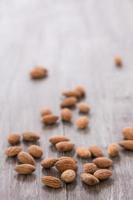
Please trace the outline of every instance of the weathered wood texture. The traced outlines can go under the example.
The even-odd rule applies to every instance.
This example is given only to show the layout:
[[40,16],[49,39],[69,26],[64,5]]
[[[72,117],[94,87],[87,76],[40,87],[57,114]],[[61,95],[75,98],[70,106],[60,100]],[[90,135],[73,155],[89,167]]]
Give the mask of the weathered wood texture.
[[[108,144],[115,141],[119,141],[122,137],[121,130],[124,126],[133,125],[133,111],[132,107],[133,101],[133,26],[132,22],[133,14],[133,2],[130,0],[114,0],[110,1],[102,0],[100,1],[94,0],[13,0],[0,0],[0,199],[5,200],[40,200],[44,199],[51,200],[84,200],[88,199],[92,200],[96,199],[103,200],[129,200],[133,199],[132,189],[133,185],[133,156],[131,152],[121,152],[119,159],[114,159],[113,178],[95,187],[87,187],[81,183],[78,176],[76,183],[67,186],[63,189],[54,191],[42,186],[40,179],[46,172],[42,171],[38,160],[37,170],[34,175],[27,177],[19,176],[13,171],[16,160],[6,159],[4,155],[4,151],[7,146],[6,135],[11,132],[22,132],[26,130],[30,130],[37,131],[41,133],[42,138],[40,143],[44,150],[46,156],[57,156],[57,152],[54,152],[49,146],[48,140],[49,136],[56,134],[64,134],[70,137],[77,146],[88,146],[92,144],[98,144],[106,150]],[[61,124],[56,127],[44,129],[41,124],[39,114],[40,108],[47,105],[51,107],[55,113],[59,113],[59,104],[61,97],[60,93],[65,88],[70,88],[78,84],[82,84],[86,86],[88,95],[85,101],[91,104],[92,109],[90,117],[90,128],[85,131],[79,131],[72,125],[70,126]],[[38,81],[31,81],[28,75],[30,68],[37,64],[41,64],[45,66],[49,69],[49,76],[46,80]],[[124,62],[124,67],[118,70],[114,65],[113,58],[116,53],[122,55]],[[82,161],[79,159],[79,174],[82,170]],[[74,110],[74,117],[73,121],[78,117],[78,113]],[[28,147],[24,145],[25,150]]]

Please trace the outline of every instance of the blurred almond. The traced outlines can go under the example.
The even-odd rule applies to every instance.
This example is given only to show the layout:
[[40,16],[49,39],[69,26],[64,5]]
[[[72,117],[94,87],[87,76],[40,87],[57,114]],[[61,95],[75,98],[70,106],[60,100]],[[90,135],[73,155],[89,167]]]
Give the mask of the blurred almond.
[[93,186],[91,185],[95,185],[99,183],[99,181],[94,175],[87,173],[82,173],[80,177],[81,177],[82,182],[83,182],[88,185]]
[[8,147],[5,152],[5,153],[8,157],[12,157],[17,156],[20,151],[22,151],[22,147],[20,146],[11,146],[13,147]]
[[125,149],[128,150],[133,151],[133,140],[124,140],[119,142],[120,146],[121,146]]
[[86,163],[83,165],[83,169],[85,173],[88,173],[92,174],[97,170],[97,166],[93,163]]
[[133,140],[133,128],[131,127],[128,127],[124,128],[122,132],[124,137],[124,139]]
[[44,115],[42,119],[42,122],[46,125],[52,125],[56,123],[58,121],[59,117],[55,115],[51,114],[47,115]]
[[103,152],[101,148],[99,146],[93,145],[94,146],[90,146],[89,149],[93,157],[99,157],[103,156]]
[[110,178],[108,177],[112,176],[112,171],[107,169],[101,169],[97,170],[94,174],[94,176],[100,180],[104,180]]
[[90,107],[87,103],[83,102],[79,103],[78,106],[79,112],[84,113],[88,113],[90,111]]
[[108,147],[108,151],[107,149],[109,156],[113,157],[118,156],[119,152],[119,148],[118,144],[114,143],[110,144]]
[[75,161],[76,160],[74,160],[71,158],[63,158],[59,160],[55,163],[55,165],[56,169],[60,172],[64,172],[66,170],[71,169],[75,171],[76,169],[77,171],[77,165]]
[[27,142],[35,142],[40,139],[40,135],[38,133],[32,132],[24,132],[23,135],[23,140]]
[[31,145],[28,149],[29,154],[33,156],[35,158],[39,158],[43,155],[43,151],[41,147],[37,145]]
[[61,135],[54,135],[56,136],[52,136],[49,138],[49,142],[53,144],[54,145],[57,143],[64,141],[69,141],[69,138],[65,137],[67,136]]
[[22,165],[18,165],[15,167],[15,171],[19,174],[27,175],[33,173],[35,170],[35,166],[28,164],[20,164]]
[[77,118],[76,124],[77,128],[82,129],[87,128],[89,123],[89,121],[88,117],[84,116],[81,116],[81,118],[80,116],[78,120]]
[[79,93],[79,97],[81,98],[85,96],[86,94],[85,87],[80,85],[76,86],[74,90]]
[[35,163],[34,159],[29,153],[22,151],[18,154],[18,156],[17,157],[19,161],[20,162],[24,164],[28,164],[35,165]]
[[113,162],[111,159],[104,157],[99,157],[95,159],[94,158],[93,163],[97,165],[97,167],[102,168],[107,168],[111,166],[112,166]]
[[116,57],[115,55],[114,61],[116,65],[116,66],[121,67],[123,63],[122,60],[122,58],[121,57],[117,55]]
[[52,114],[52,112],[50,108],[43,108],[41,111],[41,116],[45,116],[51,114]]
[[45,78],[48,74],[48,73],[47,69],[41,66],[37,66],[35,67],[31,70],[30,75],[32,79],[40,79]]
[[12,145],[16,145],[16,144],[20,143],[20,134],[16,133],[11,133],[10,135],[9,133],[7,140],[8,138],[8,143]]
[[42,183],[49,187],[56,189],[61,188],[62,187],[62,183],[60,179],[53,176],[46,176],[42,177]]
[[62,120],[67,122],[71,122],[72,117],[72,113],[70,109],[66,108],[65,108],[61,110],[61,118]]
[[49,168],[53,167],[58,160],[58,158],[47,158],[41,161],[41,166],[44,168]]
[[65,108],[74,107],[75,107],[77,102],[77,99],[74,97],[67,97],[69,98],[65,98],[62,102],[60,106],[63,108],[67,107]]
[[74,181],[76,177],[76,174],[74,170],[69,169],[65,171],[61,174],[61,179],[66,183],[70,183]]
[[56,144],[56,148],[59,152],[63,152],[72,151],[74,147],[74,144],[70,142],[64,141],[62,142],[60,142]]
[[91,156],[91,152],[87,149],[89,148],[82,147],[78,147],[76,150],[77,156],[81,158],[90,158]]

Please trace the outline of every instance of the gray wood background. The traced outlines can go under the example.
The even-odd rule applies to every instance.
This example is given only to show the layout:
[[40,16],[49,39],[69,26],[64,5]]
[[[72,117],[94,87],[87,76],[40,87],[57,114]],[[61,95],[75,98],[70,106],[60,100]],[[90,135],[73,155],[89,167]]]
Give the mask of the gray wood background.
[[[81,183],[78,175],[76,183],[67,186],[60,190],[51,190],[42,186],[40,179],[46,172],[42,170],[38,160],[37,171],[31,176],[25,177],[21,176],[17,176],[13,169],[17,160],[6,159],[4,155],[4,151],[7,146],[6,135],[11,132],[22,132],[28,130],[40,132],[42,137],[40,144],[44,150],[45,157],[50,156],[57,156],[57,152],[49,147],[48,138],[55,134],[64,134],[70,137],[75,144],[87,147],[92,144],[98,144],[106,150],[107,145],[112,142],[118,141],[122,138],[121,131],[123,127],[133,125],[133,29],[133,0],[113,0],[109,1],[103,0],[99,1],[95,0],[6,0],[0,0],[0,199],[5,200],[40,200],[44,199],[51,200],[84,200],[88,199],[92,200],[96,199],[103,200],[129,200],[133,199],[132,189],[133,185],[133,156],[132,152],[121,152],[119,158],[114,159],[113,176],[110,180],[104,182],[94,187],[87,187]],[[71,88],[78,84],[82,84],[86,86],[88,95],[85,101],[89,103],[92,107],[90,118],[90,128],[85,131],[79,131],[72,125],[70,126],[61,124],[56,127],[44,129],[40,121],[40,109],[44,106],[50,106],[55,113],[59,114],[59,104],[61,97],[60,92],[66,88]],[[49,76],[46,80],[40,81],[30,81],[28,74],[30,69],[37,64],[41,64],[45,66],[49,69]],[[120,54],[123,59],[124,65],[122,69],[118,69],[114,65],[113,59],[115,54]],[[82,161],[79,159],[79,174],[82,170]],[[73,121],[78,118],[78,113],[74,111]],[[56,174],[54,171],[49,173]],[[28,147],[24,145],[25,150]]]

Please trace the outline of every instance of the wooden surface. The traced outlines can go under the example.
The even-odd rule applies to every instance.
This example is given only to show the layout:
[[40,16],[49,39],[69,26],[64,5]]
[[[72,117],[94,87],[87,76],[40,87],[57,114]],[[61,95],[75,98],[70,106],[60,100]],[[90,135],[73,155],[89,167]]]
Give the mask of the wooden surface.
[[[14,168],[17,160],[5,159],[4,151],[7,146],[6,135],[11,132],[22,132],[27,130],[36,131],[42,134],[40,144],[44,150],[45,157],[59,155],[49,145],[48,138],[55,134],[63,134],[69,136],[76,146],[88,146],[92,144],[100,145],[106,151],[107,145],[122,138],[121,131],[123,127],[133,125],[133,51],[133,27],[132,23],[133,13],[133,2],[130,0],[115,0],[109,1],[103,0],[99,1],[95,0],[18,0],[0,0],[0,199],[5,200],[40,200],[44,199],[51,200],[84,200],[88,199],[93,200],[129,200],[133,199],[132,189],[133,185],[133,152],[121,152],[119,158],[114,159],[113,176],[110,180],[104,182],[94,187],[87,187],[81,183],[78,175],[76,182],[56,191],[43,187],[40,180],[43,174],[55,174],[55,172],[46,172],[42,170],[38,161],[36,172],[31,176],[25,177],[16,175]],[[82,84],[86,86],[88,95],[85,101],[89,103],[92,108],[90,118],[90,128],[85,131],[78,131],[74,125],[61,125],[50,128],[44,128],[40,122],[40,109],[44,106],[49,106],[53,109],[54,113],[59,113],[59,104],[61,97],[61,91],[66,88],[70,89],[78,84]],[[47,67],[49,71],[49,76],[46,80],[38,81],[30,81],[28,74],[31,67],[37,64],[41,64]],[[113,59],[115,54],[119,54],[123,57],[124,65],[122,69],[118,69],[114,66]],[[82,170],[82,161],[78,159],[79,167],[79,174]],[[73,121],[78,118],[78,112],[74,111]],[[28,145],[24,145],[25,151]]]

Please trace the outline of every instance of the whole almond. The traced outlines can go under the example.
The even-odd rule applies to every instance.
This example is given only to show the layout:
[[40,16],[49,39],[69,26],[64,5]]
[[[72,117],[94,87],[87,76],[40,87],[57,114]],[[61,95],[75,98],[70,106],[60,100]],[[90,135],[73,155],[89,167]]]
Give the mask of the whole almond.
[[32,132],[24,132],[23,135],[23,140],[27,142],[35,142],[40,139],[40,135],[38,133]]
[[56,189],[61,188],[62,187],[62,183],[60,179],[53,176],[46,176],[42,177],[42,183],[49,187]]
[[79,98],[80,96],[80,95],[79,91],[75,90],[67,90],[63,92],[63,95],[67,97],[72,97]]
[[89,149],[93,157],[99,157],[103,156],[103,152],[101,148],[99,146],[93,145],[94,146],[90,146]]
[[59,160],[55,163],[55,165],[56,169],[60,172],[64,172],[66,170],[71,169],[75,171],[76,169],[77,171],[77,166],[75,160],[74,160],[71,158],[63,158]]
[[100,180],[104,180],[110,178],[108,177],[112,176],[112,171],[107,169],[101,169],[97,170],[94,174],[94,176]]
[[53,144],[54,145],[57,143],[65,141],[69,141],[69,138],[65,137],[67,136],[61,135],[54,135],[56,136],[52,136],[49,138],[49,142]]
[[122,58],[119,56],[115,56],[114,60],[116,65],[119,67],[123,66],[122,65]]
[[27,175],[33,173],[35,170],[35,166],[28,164],[20,164],[22,165],[18,165],[15,167],[15,171],[20,174]]
[[46,159],[45,159],[41,161],[41,165],[42,167],[48,169],[46,168],[50,168],[53,167],[58,160],[57,158],[48,158]]
[[133,151],[133,140],[124,140],[119,142],[120,146],[122,146],[124,149]]
[[42,122],[46,125],[52,125],[56,123],[58,121],[59,117],[55,115],[51,114],[47,115],[44,115],[42,118]]
[[77,92],[78,92],[80,98],[84,97],[86,94],[86,92],[84,86],[79,85],[75,87],[77,88],[73,89]]
[[65,152],[72,151],[74,147],[74,144],[70,142],[64,141],[62,142],[60,142],[55,145],[57,150],[60,152]]
[[87,149],[89,148],[82,147],[78,147],[76,150],[77,156],[81,158],[90,158],[91,156],[91,152]]
[[91,185],[95,185],[99,183],[99,181],[94,175],[87,173],[82,173],[80,177],[81,177],[82,182],[83,182],[88,185],[93,186]]
[[40,158],[43,154],[43,151],[41,147],[37,145],[31,145],[28,149],[29,154],[36,158]]
[[29,153],[22,151],[18,154],[18,156],[17,157],[19,161],[20,162],[24,164],[28,164],[35,165],[35,163],[34,159]]
[[77,163],[77,160],[72,157],[68,156],[62,156],[58,158],[58,160],[65,159],[70,159],[76,163]]
[[77,99],[74,97],[67,97],[69,98],[65,98],[62,102],[60,106],[63,108],[67,107],[65,108],[69,107],[67,108],[71,107],[75,107],[76,103],[77,103]]
[[128,127],[124,128],[122,132],[123,132],[124,139],[133,140],[133,128],[131,127]]
[[82,129],[87,128],[89,123],[89,120],[87,116],[81,116],[81,118],[80,116],[78,120],[77,118],[76,124],[77,128]]
[[69,170],[64,171],[61,175],[61,179],[66,183],[70,183],[74,181],[76,177],[76,174],[74,170],[69,169]]
[[107,149],[109,156],[113,157],[118,156],[119,152],[119,148],[118,144],[114,143],[110,144],[108,147],[108,151]]
[[20,135],[17,133],[11,133],[10,135],[9,133],[7,140],[8,138],[8,143],[12,145],[16,145],[16,144],[20,143]]
[[41,66],[36,66],[38,67],[35,67],[31,70],[30,75],[32,79],[38,79],[45,78],[48,74],[48,73],[47,69]]
[[67,122],[71,122],[72,117],[72,113],[70,109],[66,108],[65,108],[61,110],[61,118],[62,120]]
[[97,166],[93,163],[86,163],[83,165],[83,169],[85,173],[88,173],[92,174],[97,170]]
[[18,155],[18,153],[22,151],[22,147],[18,146],[11,146],[13,147],[8,147],[5,152],[5,154],[9,157],[13,157]]
[[78,106],[79,112],[84,113],[88,113],[90,111],[90,107],[87,103],[83,102],[79,103]]
[[94,158],[93,163],[97,165],[97,167],[102,168],[107,168],[111,166],[112,166],[113,162],[111,159],[104,157],[99,157],[95,159]]
[[51,114],[52,114],[52,112],[50,108],[43,108],[41,111],[41,116],[45,116]]

